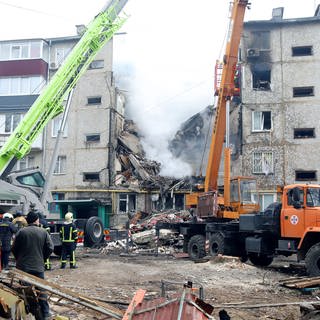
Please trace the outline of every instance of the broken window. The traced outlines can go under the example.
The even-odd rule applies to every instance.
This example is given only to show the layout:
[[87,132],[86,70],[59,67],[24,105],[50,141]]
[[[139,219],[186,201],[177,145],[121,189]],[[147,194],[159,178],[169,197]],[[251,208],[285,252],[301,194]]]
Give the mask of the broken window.
[[268,174],[273,172],[273,153],[269,151],[262,151],[260,152],[254,152],[253,155],[253,173],[256,174],[263,174],[268,175]]
[[306,56],[313,55],[313,47],[311,46],[299,46],[297,47],[292,47],[292,56]]
[[317,179],[316,171],[312,170],[308,171],[300,170],[296,170],[295,173],[295,180],[298,181],[316,181]]
[[268,63],[254,63],[256,64],[252,64],[251,68],[252,74],[252,83],[253,89],[262,90],[271,90],[270,83],[271,85],[271,65]]
[[293,97],[303,97],[314,96],[314,87],[312,86],[308,87],[294,87],[293,90]]
[[87,102],[89,104],[101,104],[101,96],[96,96],[98,97],[88,97]]
[[252,131],[270,131],[272,126],[271,119],[271,111],[253,111],[252,114]]
[[124,194],[119,194],[119,213],[125,213],[132,212],[136,211],[136,195],[134,194],[128,194],[122,193]]
[[265,71],[253,71],[252,73],[252,77],[253,89],[264,90],[269,90],[271,89],[270,85],[271,81],[271,71],[269,70]]
[[295,128],[294,131],[294,139],[312,138],[315,138],[315,129],[313,128]]
[[90,135],[86,135],[86,142],[100,142],[100,134],[92,134]]
[[270,49],[270,32],[268,31],[255,31],[253,32],[252,33],[252,42],[251,47],[253,48],[266,49]]
[[94,182],[98,182],[100,181],[100,177],[99,173],[83,173],[83,181]]

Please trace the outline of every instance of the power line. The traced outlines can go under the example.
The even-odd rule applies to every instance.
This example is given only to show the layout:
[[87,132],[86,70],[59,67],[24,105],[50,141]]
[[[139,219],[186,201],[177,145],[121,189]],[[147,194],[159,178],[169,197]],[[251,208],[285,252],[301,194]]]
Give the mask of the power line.
[[38,10],[21,6],[16,5],[2,1],[0,1],[0,4],[11,7],[21,10],[29,11],[34,13],[43,15],[55,17],[61,19],[68,19],[68,18],[54,14]]

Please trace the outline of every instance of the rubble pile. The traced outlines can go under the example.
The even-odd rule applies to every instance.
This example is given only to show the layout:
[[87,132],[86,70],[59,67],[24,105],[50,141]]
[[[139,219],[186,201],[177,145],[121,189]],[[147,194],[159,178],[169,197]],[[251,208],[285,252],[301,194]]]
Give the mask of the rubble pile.
[[180,252],[183,246],[183,236],[172,230],[160,229],[159,238],[156,234],[155,226],[158,222],[179,223],[188,221],[192,218],[189,211],[185,210],[179,211],[169,210],[167,211],[148,214],[144,212],[139,212],[132,216],[130,220],[129,230],[127,230],[127,235],[126,239],[120,239],[107,242],[103,248],[101,248],[101,253],[107,254],[108,253],[120,253],[125,251],[129,251],[132,253],[149,253],[172,254],[178,252]]
[[142,213],[137,213],[130,221],[130,230],[132,234],[143,231],[153,229],[158,222],[178,223],[188,221],[192,218],[189,211],[187,210],[178,211],[174,210],[169,210],[169,211],[157,213],[152,213],[144,218],[137,219]]

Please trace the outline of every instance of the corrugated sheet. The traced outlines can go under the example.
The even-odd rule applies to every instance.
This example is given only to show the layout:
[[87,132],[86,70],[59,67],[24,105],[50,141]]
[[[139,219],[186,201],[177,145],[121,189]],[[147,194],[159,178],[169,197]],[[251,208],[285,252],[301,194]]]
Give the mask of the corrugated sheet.
[[[192,294],[188,293],[186,294],[182,293],[180,296],[176,296],[169,299],[161,298],[156,299],[151,301],[144,301],[140,304],[134,308],[134,313],[129,319],[136,320],[192,320],[215,319],[207,314],[196,303],[196,297]],[[179,314],[180,305],[182,308]]]

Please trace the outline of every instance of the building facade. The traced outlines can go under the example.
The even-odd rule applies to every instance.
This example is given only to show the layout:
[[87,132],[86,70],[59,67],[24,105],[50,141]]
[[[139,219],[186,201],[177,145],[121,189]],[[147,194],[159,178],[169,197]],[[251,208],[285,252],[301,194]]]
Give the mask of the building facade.
[[283,8],[275,8],[271,19],[266,21],[249,21],[244,24],[244,30],[241,41],[240,57],[242,78],[241,103],[234,108],[232,112],[233,122],[233,135],[239,138],[235,150],[233,173],[256,177],[258,181],[258,187],[261,195],[260,204],[263,209],[272,202],[276,201],[276,186],[302,182],[319,183],[320,179],[320,164],[318,160],[320,155],[320,116],[319,112],[320,98],[320,76],[317,71],[320,66],[320,18],[318,9],[313,17],[292,19],[283,19]]
[[[85,73],[78,82],[73,93],[65,128],[59,140],[59,146],[56,156],[56,161],[52,161],[59,131],[61,131],[62,114],[53,119],[39,136],[33,145],[31,151],[25,158],[18,161],[14,169],[18,170],[33,167],[39,167],[46,176],[50,171],[50,166],[53,165],[53,174],[47,177],[50,181],[50,189],[54,200],[82,200],[85,210],[97,210],[103,206],[107,215],[118,211],[119,196],[113,196],[110,191],[117,168],[117,164],[115,152],[117,137],[122,130],[124,117],[124,97],[115,87],[112,68],[113,54],[113,41],[111,40],[100,51]],[[73,47],[80,40],[80,35],[75,36],[49,39],[35,39],[0,41],[0,145],[1,147],[39,95],[41,91],[57,70]],[[15,203],[11,203],[9,199],[1,199],[2,210],[10,210]],[[51,205],[50,212],[57,213],[57,206]]]

